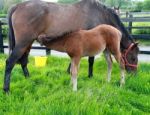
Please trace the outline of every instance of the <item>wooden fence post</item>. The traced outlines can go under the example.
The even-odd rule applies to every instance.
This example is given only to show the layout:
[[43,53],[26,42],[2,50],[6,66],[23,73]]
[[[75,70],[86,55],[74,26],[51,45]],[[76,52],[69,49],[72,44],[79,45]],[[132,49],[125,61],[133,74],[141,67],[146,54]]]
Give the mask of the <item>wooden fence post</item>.
[[[128,29],[130,34],[132,34],[132,21],[129,21]],[[129,14],[129,19],[132,19],[133,17],[133,15],[131,14]]]
[[4,53],[3,42],[2,27],[2,24],[0,20],[0,53]]
[[47,48],[46,49],[46,55],[50,55],[51,54],[51,50]]

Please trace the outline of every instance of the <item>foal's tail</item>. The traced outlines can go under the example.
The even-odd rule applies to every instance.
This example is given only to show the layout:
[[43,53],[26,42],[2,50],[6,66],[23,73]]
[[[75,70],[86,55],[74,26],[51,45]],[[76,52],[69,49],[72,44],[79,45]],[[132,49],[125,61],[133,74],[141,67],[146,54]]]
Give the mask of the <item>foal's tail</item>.
[[15,46],[15,37],[12,23],[12,15],[16,9],[17,8],[17,4],[16,6],[13,6],[10,10],[8,15],[8,19],[9,31],[9,56]]

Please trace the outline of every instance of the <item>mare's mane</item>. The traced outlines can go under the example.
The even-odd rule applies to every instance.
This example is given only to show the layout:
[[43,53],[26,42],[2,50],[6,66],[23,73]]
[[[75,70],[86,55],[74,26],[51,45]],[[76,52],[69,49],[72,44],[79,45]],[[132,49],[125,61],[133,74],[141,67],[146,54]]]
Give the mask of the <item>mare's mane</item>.
[[[107,7],[98,1],[96,0],[92,0],[93,5],[100,11],[102,12],[100,13],[104,13],[104,16],[107,15],[109,20],[110,19],[114,20],[111,22],[111,20],[110,20],[110,24],[111,24],[116,27],[121,31],[124,36],[125,37],[129,39],[133,42],[133,39],[131,35],[130,35],[121,21],[119,17],[115,11],[116,10]],[[112,22],[116,21],[116,23],[114,23]],[[87,0],[89,1],[91,0]],[[115,25],[116,24],[118,25]]]

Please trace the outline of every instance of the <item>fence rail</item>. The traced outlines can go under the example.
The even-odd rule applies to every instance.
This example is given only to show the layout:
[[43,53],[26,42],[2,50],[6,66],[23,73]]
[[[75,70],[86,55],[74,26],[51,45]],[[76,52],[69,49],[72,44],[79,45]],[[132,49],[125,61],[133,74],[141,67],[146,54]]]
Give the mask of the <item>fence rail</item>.
[[[127,30],[128,28],[128,30],[133,37],[135,39],[139,39],[150,40],[150,34],[137,34],[139,35],[132,34],[132,29],[150,29],[150,26],[136,26],[138,27],[133,26],[133,22],[150,22],[150,12],[128,12],[124,13],[121,13],[120,15],[122,22],[128,23],[126,27]],[[4,25],[7,25],[7,19],[3,17],[4,18],[0,18],[0,52],[3,53],[4,53],[4,48],[8,48],[8,46],[3,44],[3,39],[4,35],[2,34],[2,30]],[[50,50],[45,47],[36,46],[32,46],[32,49],[37,49],[46,50],[46,53],[47,55],[50,54]],[[150,51],[140,51],[141,54],[150,54]],[[145,15],[141,17],[140,15]],[[147,15],[149,16],[144,16]]]

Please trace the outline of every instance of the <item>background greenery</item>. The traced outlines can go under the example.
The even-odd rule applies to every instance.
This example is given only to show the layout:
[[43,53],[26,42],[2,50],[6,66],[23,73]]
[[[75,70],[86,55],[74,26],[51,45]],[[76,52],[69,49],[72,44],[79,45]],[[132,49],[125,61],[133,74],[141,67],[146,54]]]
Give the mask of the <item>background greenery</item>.
[[[144,0],[143,2],[139,2],[130,0],[99,0],[107,6],[110,7],[118,7],[125,10],[130,11],[128,10],[133,11],[149,11],[150,9],[150,0]],[[11,6],[14,4],[24,1],[26,0],[0,0],[0,13],[2,13],[6,14],[8,10],[10,7]],[[79,1],[77,0],[58,0],[58,2],[63,3],[73,3]]]
[[5,63],[6,55],[0,55],[0,102],[0,114],[10,115],[35,115],[39,114],[60,115],[118,115],[150,115],[150,76],[149,78],[150,70],[149,72],[150,65],[149,63],[145,64],[139,64],[139,68],[137,76],[133,76],[126,74],[126,83],[124,87],[120,88],[119,86],[120,74],[119,69],[117,63],[113,64],[112,79],[110,83],[106,83],[106,74],[107,70],[106,68],[106,64],[103,57],[96,59],[96,63],[94,65],[94,76],[90,80],[87,76],[87,70],[88,64],[86,59],[82,59],[80,66],[80,69],[78,77],[78,91],[73,93],[70,83],[70,75],[66,74],[66,69],[69,63],[69,59],[67,58],[54,57],[52,56],[48,57],[48,62],[46,66],[42,68],[38,68],[34,66],[34,58],[30,56],[30,62],[28,66],[30,73],[30,78],[26,79],[24,77],[20,65],[16,65],[12,73],[11,82],[11,91],[9,95],[5,95],[2,90],[3,83],[4,67]]

